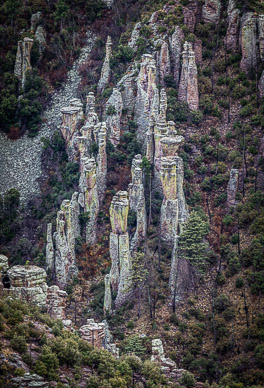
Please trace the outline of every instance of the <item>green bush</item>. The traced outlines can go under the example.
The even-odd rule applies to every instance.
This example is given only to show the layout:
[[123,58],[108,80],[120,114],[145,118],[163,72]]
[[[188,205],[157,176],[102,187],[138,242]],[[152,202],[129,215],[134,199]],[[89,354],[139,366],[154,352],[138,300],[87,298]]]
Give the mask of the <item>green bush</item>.
[[215,298],[214,303],[215,310],[219,313],[225,311],[230,305],[231,304],[229,298],[228,299],[227,295],[222,294]]
[[26,340],[24,336],[15,336],[11,339],[10,344],[12,348],[20,353],[25,353],[27,349],[27,345]]
[[195,378],[193,374],[189,372],[183,372],[183,374],[180,380],[180,384],[184,386],[185,387],[190,388],[194,387],[196,382]]

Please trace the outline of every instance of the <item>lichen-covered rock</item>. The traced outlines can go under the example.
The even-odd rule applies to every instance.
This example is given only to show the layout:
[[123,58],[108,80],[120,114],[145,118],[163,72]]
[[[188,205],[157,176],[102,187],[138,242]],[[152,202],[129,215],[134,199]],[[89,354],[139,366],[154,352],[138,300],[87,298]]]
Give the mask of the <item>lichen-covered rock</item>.
[[72,197],[71,201],[65,200],[62,202],[61,207],[57,214],[56,227],[56,232],[54,233],[55,247],[55,274],[56,282],[59,287],[64,288],[69,280],[73,278],[77,273],[77,269],[75,261],[75,239],[80,235],[79,216],[80,212],[78,200],[78,194],[76,191]]
[[242,58],[240,64],[240,69],[248,74],[251,70],[255,70],[257,62],[258,55],[257,48],[257,20],[255,15],[251,12],[247,12],[242,16],[241,20],[240,39],[240,43],[242,54]]
[[113,233],[117,234],[121,234],[126,233],[127,229],[127,220],[129,208],[128,193],[125,191],[118,191],[113,198],[111,204],[109,214],[110,212],[110,218],[112,230]]
[[137,80],[137,93],[135,107],[135,118],[138,126],[137,133],[138,140],[143,143],[144,148],[146,145],[146,133],[148,130],[149,125],[152,114],[155,116],[158,112],[159,102],[159,96],[158,89],[156,83],[156,65],[152,55],[144,54],[141,61],[140,70]]
[[48,223],[47,226],[46,246],[46,269],[52,271],[54,267],[54,250],[52,234],[52,223]]
[[165,82],[164,80],[166,76],[170,75],[171,69],[170,57],[169,53],[169,49],[168,45],[166,41],[159,39],[161,40],[156,41],[156,45],[160,45],[160,49],[157,54],[157,65],[158,71],[159,81],[162,86],[165,86]]
[[110,234],[109,245],[109,250],[111,261],[111,267],[110,274],[111,284],[113,291],[117,291],[118,289],[119,282],[120,278],[119,257],[119,235],[115,233],[111,232]]
[[264,71],[262,71],[261,77],[259,81],[259,84],[258,85],[260,98],[264,97]]
[[34,14],[32,14],[31,18],[30,22],[31,20],[31,28],[30,26],[31,31],[35,32],[37,27],[41,21],[42,14],[40,13],[42,12],[38,12]]
[[227,188],[227,203],[229,207],[237,205],[236,204],[236,195],[238,187],[239,177],[239,170],[237,169],[231,169],[230,172],[230,176]]
[[74,99],[70,101],[70,105],[61,109],[62,117],[62,121],[61,132],[66,144],[66,147],[68,155],[71,160],[74,160],[76,155],[74,146],[75,140],[75,135],[77,134],[78,128],[80,124],[83,119],[83,105],[79,99]]
[[192,44],[186,41],[184,45],[184,50],[182,54],[183,58],[182,68],[179,87],[178,97],[181,102],[186,102],[191,110],[198,110],[199,106],[198,80],[197,69],[194,52],[192,48]]
[[99,201],[97,185],[96,167],[96,163],[94,158],[83,157],[81,160],[81,166],[82,164],[79,186],[80,192],[79,196],[78,201],[81,205],[84,211],[89,214],[89,218],[86,223],[86,242],[91,244],[95,243],[96,239],[96,223],[99,210]]
[[129,237],[128,233],[119,235],[119,265],[120,271],[118,289],[117,296],[115,300],[115,307],[119,308],[126,302],[131,295],[132,291],[132,279],[131,281],[132,263],[129,247]]
[[8,289],[4,289],[5,294],[18,298],[26,302],[36,304],[39,306],[46,306],[47,285],[46,280],[47,275],[44,269],[36,266],[30,265],[23,266],[21,265],[16,265],[11,268],[7,271],[7,275],[9,278],[11,287]]
[[56,319],[65,320],[66,318],[65,311],[66,305],[66,301],[67,293],[59,288],[58,286],[54,285],[52,286],[47,288],[47,294],[46,305],[48,314],[50,315],[52,319]]
[[132,113],[134,110],[135,102],[135,98],[134,91],[136,88],[135,74],[135,70],[131,69],[126,73],[118,83],[117,86],[121,93],[123,104],[123,108],[127,110],[128,113]]
[[130,250],[133,251],[138,245],[142,241],[143,241],[146,235],[146,223],[147,225],[146,216],[145,201],[143,180],[142,163],[142,159],[141,155],[136,155],[133,160],[131,169],[132,179],[132,183],[129,184],[129,201],[130,209],[136,212],[137,222],[136,230],[131,242],[130,246]]
[[205,0],[205,4],[203,5],[202,14],[203,21],[206,23],[218,23],[220,18],[221,6],[221,1],[219,0]]
[[122,96],[120,92],[117,88],[114,88],[112,94],[108,100],[106,104],[106,122],[107,128],[109,135],[109,139],[111,143],[115,146],[119,145],[120,139],[120,124],[123,106]]
[[23,88],[25,83],[26,77],[26,72],[30,71],[32,70],[31,61],[31,50],[33,46],[34,40],[26,37],[22,41],[18,41],[18,44],[16,58],[14,73],[15,75],[19,80],[21,84],[22,88]]
[[23,376],[19,377],[12,378],[12,387],[25,388],[49,388],[49,382],[44,380],[44,378],[36,374],[25,373]]
[[8,258],[5,255],[1,254],[0,255],[0,272],[3,272],[8,270],[9,266],[8,262]]
[[132,48],[135,52],[137,48],[137,40],[138,40],[140,36],[140,32],[142,25],[142,23],[138,22],[135,26],[131,34],[130,40],[129,40],[128,45],[131,49]]
[[38,26],[36,31],[35,34],[36,41],[39,43],[39,52],[41,56],[46,46],[46,32],[44,28],[40,25],[41,26]]
[[180,58],[182,50],[182,43],[184,39],[184,34],[182,30],[179,26],[176,26],[174,31],[172,35],[169,40],[172,62],[174,69],[173,73],[174,75],[174,79],[176,83],[177,88],[178,87],[180,79]]
[[96,160],[97,164],[97,173],[96,171],[97,178],[97,182],[98,194],[100,203],[102,203],[102,201],[104,197],[106,188],[107,170],[107,154],[106,150],[107,132],[106,124],[104,121],[103,123],[99,123],[97,126],[97,130],[98,152]]
[[110,274],[106,274],[104,280],[105,285],[104,302],[104,313],[107,314],[111,314],[112,312],[112,304],[111,287],[111,279]]
[[186,25],[193,34],[195,27],[196,23],[196,19],[198,11],[198,4],[196,0],[191,2],[190,1],[187,7],[183,7],[184,25]]
[[108,83],[110,74],[110,61],[112,50],[112,41],[110,36],[107,37],[106,50],[106,54],[105,58],[101,72],[101,76],[99,81],[97,91],[98,93],[102,93],[105,87]]
[[235,1],[233,0],[229,0],[227,12],[228,14],[228,26],[225,39],[226,49],[232,51],[236,51],[238,47],[239,28],[240,20],[240,13],[238,9],[236,8]]

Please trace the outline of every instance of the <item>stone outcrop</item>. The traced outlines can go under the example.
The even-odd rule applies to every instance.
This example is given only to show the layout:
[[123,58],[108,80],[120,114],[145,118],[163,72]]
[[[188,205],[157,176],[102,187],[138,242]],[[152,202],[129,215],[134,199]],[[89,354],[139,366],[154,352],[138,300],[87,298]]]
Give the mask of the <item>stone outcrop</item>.
[[76,191],[72,197],[71,201],[65,200],[62,202],[61,207],[57,214],[56,227],[56,232],[54,233],[55,247],[55,266],[54,264],[56,282],[61,288],[65,287],[68,281],[77,275],[77,269],[75,261],[75,239],[80,235],[79,218],[79,213],[78,194]]
[[46,274],[45,270],[39,267],[31,265],[21,266],[23,265],[16,265],[11,268],[7,271],[7,275],[9,278],[11,287],[9,289],[5,288],[4,293],[29,303],[35,304],[41,307],[46,307],[46,299],[47,291],[48,287],[46,281]]
[[35,34],[36,41],[38,42],[39,46],[39,52],[40,56],[42,55],[44,50],[46,46],[46,32],[44,28],[40,25],[41,26],[38,26],[36,31]]
[[126,73],[118,83],[117,86],[121,93],[123,105],[123,109],[126,109],[128,113],[132,113],[134,112],[135,100],[134,90],[136,89],[135,74],[135,70],[131,69]]
[[0,254],[0,271],[1,273],[7,271],[9,267],[8,260],[9,259],[5,256],[6,255]]
[[137,133],[138,140],[142,143],[144,148],[146,145],[146,133],[150,124],[150,120],[151,116],[156,117],[158,112],[159,102],[159,95],[156,83],[156,65],[153,56],[148,54],[144,54],[141,61],[140,70],[137,80],[137,93],[135,107],[135,118],[138,126]]
[[109,274],[106,274],[104,278],[105,287],[104,300],[104,313],[107,314],[107,313],[110,314],[112,313],[112,304],[111,287],[111,278]]
[[55,268],[53,268],[54,264],[54,248],[52,234],[52,223],[48,223],[47,226],[46,245],[46,269],[51,271]]
[[142,163],[142,159],[141,155],[136,155],[133,160],[131,169],[132,179],[132,183],[129,184],[129,203],[130,209],[136,213],[137,224],[135,233],[131,241],[130,250],[133,251],[138,247],[139,243],[143,241],[146,235],[146,228],[147,224],[146,217],[145,201],[143,180]]
[[234,51],[236,51],[238,47],[239,30],[240,18],[240,11],[236,8],[235,1],[233,0],[229,0],[227,12],[228,14],[228,26],[225,39],[225,43],[227,50]]
[[161,40],[156,41],[156,45],[160,45],[160,49],[157,54],[157,58],[156,63],[157,61],[158,75],[159,82],[163,87],[165,86],[165,82],[164,80],[166,76],[170,75],[171,69],[170,56],[169,51],[169,47],[166,41],[159,39]]
[[105,87],[108,83],[110,74],[110,61],[112,50],[112,41],[110,36],[107,37],[106,50],[106,54],[105,58],[101,72],[101,76],[99,81],[97,91],[98,93],[102,93]]
[[205,4],[203,5],[202,12],[202,17],[204,22],[207,23],[218,23],[220,18],[221,6],[221,1],[219,0],[205,0]]
[[173,379],[175,383],[176,382],[180,382],[179,381],[182,376],[183,372],[185,372],[185,370],[181,369],[177,369],[176,364],[176,363],[169,358],[166,358],[165,355],[162,342],[161,339],[155,339],[153,340],[152,341],[152,352],[151,361],[159,363],[162,371],[167,377]]
[[54,285],[50,287],[49,286],[47,292],[46,305],[48,314],[50,315],[52,319],[56,319],[65,320],[66,318],[65,313],[66,303],[67,293],[59,288],[58,286]]
[[106,149],[107,135],[107,131],[106,124],[104,121],[103,123],[99,123],[97,126],[97,132],[98,152],[96,160],[97,164],[97,170],[96,174],[97,178],[97,184],[99,201],[101,204],[104,197],[106,188],[107,172],[107,154]]
[[184,34],[182,30],[179,26],[176,26],[174,31],[172,35],[169,40],[171,57],[172,59],[172,64],[174,68],[173,73],[177,88],[178,87],[180,79],[180,58],[182,50],[182,43],[184,39]]
[[241,20],[240,39],[240,43],[242,54],[242,58],[240,64],[240,69],[248,74],[251,70],[255,71],[257,63],[258,54],[257,45],[257,21],[256,16],[251,12],[247,12],[242,16]]
[[37,27],[40,23],[42,18],[42,16],[41,12],[36,12],[36,13],[31,15],[31,28],[30,26],[31,31],[35,32]]
[[184,25],[186,25],[193,34],[195,28],[198,10],[198,2],[194,0],[194,1],[189,2],[188,7],[183,7]]
[[22,87],[23,89],[25,82],[26,78],[26,74],[27,72],[32,70],[31,61],[31,50],[33,46],[34,40],[26,37],[22,41],[18,41],[18,44],[16,58],[14,73],[15,75],[19,80]]
[[78,199],[79,203],[82,207],[84,212],[89,214],[89,218],[86,224],[86,242],[93,244],[96,240],[96,223],[99,210],[99,201],[97,185],[96,170],[96,163],[94,158],[83,157],[81,160],[81,174],[80,178],[79,187],[80,193]]
[[112,230],[110,237],[110,255],[112,263],[110,273],[112,290],[117,291],[117,296],[115,301],[115,305],[118,309],[127,299],[131,292],[131,274],[132,264],[129,247],[129,236],[127,230],[127,220],[129,208],[128,193],[125,191],[119,191],[113,198],[110,208],[110,218]]
[[27,372],[23,376],[12,378],[12,387],[23,388],[47,388],[50,386],[48,381],[45,381],[44,378],[36,374],[31,374]]
[[92,319],[87,319],[87,323],[79,329],[80,334],[82,339],[87,341],[89,343],[94,347],[99,348],[104,348],[105,346],[105,325],[103,322],[99,323],[97,323]]
[[78,131],[80,124],[84,118],[83,111],[83,105],[79,99],[72,99],[69,106],[61,109],[62,117],[62,121],[61,132],[66,144],[67,152],[70,160],[75,160],[75,156],[76,154],[74,145],[75,141],[75,136],[78,135]]
[[183,59],[182,62],[182,67],[180,79],[179,90],[178,95],[179,101],[186,102],[191,110],[198,110],[199,106],[198,80],[197,69],[194,52],[192,48],[192,44],[186,41],[184,45],[184,50],[182,54]]
[[193,45],[194,47],[195,58],[196,64],[201,64],[202,62],[202,41],[198,39],[196,39]]
[[258,35],[259,45],[260,57],[261,61],[264,61],[264,15],[262,14],[258,16]]
[[264,71],[262,71],[261,77],[259,81],[258,87],[259,91],[259,95],[261,99],[262,98],[264,97]]
[[231,169],[230,172],[230,176],[229,181],[227,187],[227,203],[229,207],[233,207],[235,206],[237,202],[236,199],[236,195],[238,187],[239,179],[239,170],[237,169]]
[[142,25],[142,23],[140,22],[138,22],[133,29],[129,42],[128,41],[128,46],[134,50],[135,52],[137,48],[137,40],[138,40],[140,36],[140,32]]
[[110,8],[111,8],[114,2],[114,0],[103,0],[107,7]]
[[120,91],[116,88],[114,88],[112,94],[108,100],[106,104],[106,124],[108,133],[108,137],[111,143],[115,146],[119,145],[120,139],[120,124],[123,106],[122,97]]

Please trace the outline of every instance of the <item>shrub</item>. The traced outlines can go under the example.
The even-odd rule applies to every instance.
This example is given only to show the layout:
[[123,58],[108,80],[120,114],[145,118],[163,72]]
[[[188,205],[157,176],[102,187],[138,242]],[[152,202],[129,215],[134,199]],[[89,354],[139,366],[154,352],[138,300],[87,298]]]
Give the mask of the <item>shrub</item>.
[[243,279],[239,277],[240,278],[237,278],[235,283],[235,287],[240,289],[241,288],[244,286],[244,280]]
[[262,344],[258,344],[260,345],[257,345],[254,352],[254,356],[257,364],[260,368],[264,369],[264,345]]
[[114,106],[113,105],[109,105],[106,112],[108,116],[109,115],[113,115],[116,114],[116,110]]
[[222,312],[227,309],[230,305],[230,301],[228,297],[226,295],[222,294],[215,298],[214,304],[216,312]]
[[183,374],[180,380],[180,384],[188,388],[190,388],[194,387],[196,382],[195,378],[193,374],[189,372],[183,372]]
[[12,348],[20,353],[25,353],[27,349],[27,345],[26,340],[24,336],[15,336],[11,339],[10,344]]

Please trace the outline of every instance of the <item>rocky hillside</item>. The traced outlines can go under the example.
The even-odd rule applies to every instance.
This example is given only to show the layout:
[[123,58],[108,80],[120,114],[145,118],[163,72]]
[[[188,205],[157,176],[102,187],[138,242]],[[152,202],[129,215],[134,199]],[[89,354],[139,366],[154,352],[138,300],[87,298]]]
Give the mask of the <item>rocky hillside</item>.
[[1,159],[0,200],[0,288],[1,386],[20,387],[225,387],[236,388],[264,386],[264,299],[264,136],[264,6],[259,1],[235,0],[126,0],[98,1],[67,0],[26,2],[5,0],[1,5],[1,29],[0,113],[1,121],[0,144]]

